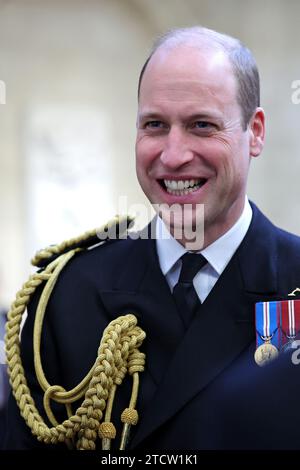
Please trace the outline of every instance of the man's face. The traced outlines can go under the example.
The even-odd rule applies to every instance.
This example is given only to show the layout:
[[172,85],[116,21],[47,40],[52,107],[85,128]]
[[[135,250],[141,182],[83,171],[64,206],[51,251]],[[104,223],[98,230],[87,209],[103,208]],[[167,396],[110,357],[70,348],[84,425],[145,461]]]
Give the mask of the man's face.
[[171,49],[162,48],[155,53],[147,66],[141,85],[138,110],[136,148],[136,164],[138,180],[145,194],[153,204],[178,204],[182,207],[187,204],[193,207],[192,222],[195,223],[197,204],[204,204],[205,230],[205,246],[220,236],[232,226],[241,214],[244,204],[247,177],[250,160],[250,146],[251,130],[243,131],[241,109],[237,102],[237,84],[227,57],[220,51],[203,51],[186,45]]

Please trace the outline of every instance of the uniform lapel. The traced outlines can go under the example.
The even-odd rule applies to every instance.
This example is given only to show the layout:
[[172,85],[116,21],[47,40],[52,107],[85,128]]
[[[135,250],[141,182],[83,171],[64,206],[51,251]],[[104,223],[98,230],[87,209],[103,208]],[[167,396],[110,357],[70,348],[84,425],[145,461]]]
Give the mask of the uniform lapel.
[[278,299],[277,284],[277,271],[276,230],[257,209],[253,206],[253,219],[247,234],[242,243],[201,308],[197,316],[186,333],[165,279],[159,267],[154,240],[146,240],[126,241],[126,249],[121,253],[120,260],[113,263],[111,275],[99,288],[102,303],[111,319],[127,313],[134,313],[138,318],[139,325],[145,330],[147,337],[143,345],[143,350],[146,354],[146,370],[141,377],[141,385],[139,397],[139,407],[141,418],[131,445],[135,447],[160,426],[173,416],[219,374],[225,372],[230,365],[255,338],[254,323],[254,305],[256,301]]
[[[255,338],[254,317],[254,302],[260,300],[270,300],[276,297],[277,282],[276,263],[276,250],[275,229],[254,206],[253,219],[247,235],[208,297],[201,307],[195,319],[179,344],[160,385],[157,389],[153,399],[148,405],[132,443],[132,447],[136,446],[156,429],[177,413],[181,408],[205,387],[219,374],[224,372],[230,365]],[[148,361],[152,360],[150,355]]]
[[161,382],[173,355],[184,334],[184,328],[168,286],[159,266],[155,245],[155,240],[139,239],[128,243],[128,249],[126,253],[127,260],[122,257],[122,264],[116,267],[113,279],[113,289],[104,286],[100,286],[100,295],[106,311],[112,319],[131,312],[137,316],[139,325],[146,333],[146,338],[141,349],[146,353],[146,370],[150,373],[153,380],[156,385]]

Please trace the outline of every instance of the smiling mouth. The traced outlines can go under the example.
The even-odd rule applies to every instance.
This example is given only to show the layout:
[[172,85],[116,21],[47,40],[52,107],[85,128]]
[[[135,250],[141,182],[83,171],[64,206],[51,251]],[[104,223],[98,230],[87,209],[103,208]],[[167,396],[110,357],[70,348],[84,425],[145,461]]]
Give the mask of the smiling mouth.
[[197,178],[199,179],[181,180],[170,180],[164,179],[158,180],[161,187],[171,195],[180,196],[186,195],[194,192],[200,189],[208,180],[204,178]]

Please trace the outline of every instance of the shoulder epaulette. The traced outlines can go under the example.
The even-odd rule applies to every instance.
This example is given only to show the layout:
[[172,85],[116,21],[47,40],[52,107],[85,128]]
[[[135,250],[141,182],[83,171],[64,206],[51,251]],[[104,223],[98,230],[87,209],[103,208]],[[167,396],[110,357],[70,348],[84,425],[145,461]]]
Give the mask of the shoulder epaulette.
[[52,245],[37,252],[31,261],[31,265],[41,268],[45,267],[59,256],[66,253],[71,250],[76,249],[86,249],[105,241],[115,239],[120,239],[126,236],[130,224],[134,221],[134,217],[130,216],[116,216],[100,228],[87,231],[79,236],[70,239],[56,245]]

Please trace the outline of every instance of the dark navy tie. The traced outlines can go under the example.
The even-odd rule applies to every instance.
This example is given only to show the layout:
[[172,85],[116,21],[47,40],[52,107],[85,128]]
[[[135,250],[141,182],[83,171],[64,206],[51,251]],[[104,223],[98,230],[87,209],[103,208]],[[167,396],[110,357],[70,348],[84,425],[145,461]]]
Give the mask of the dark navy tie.
[[175,286],[173,290],[173,295],[180,314],[186,329],[187,329],[193,318],[201,302],[195,290],[193,283],[194,278],[198,272],[208,262],[201,254],[185,253],[181,258],[182,262],[182,266],[178,283]]

